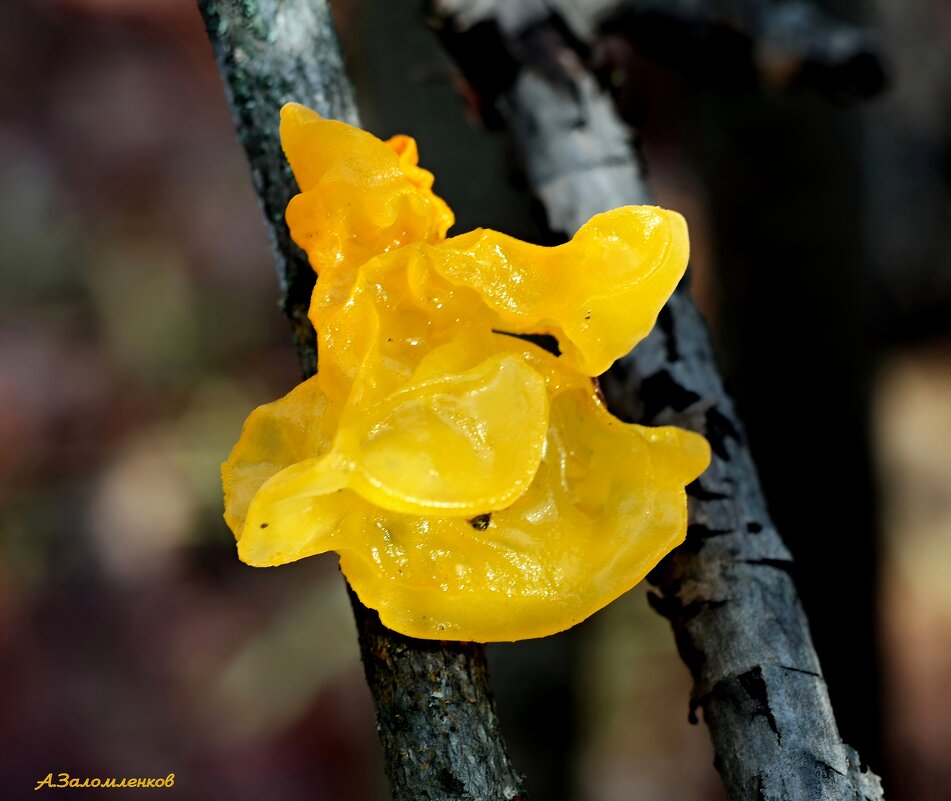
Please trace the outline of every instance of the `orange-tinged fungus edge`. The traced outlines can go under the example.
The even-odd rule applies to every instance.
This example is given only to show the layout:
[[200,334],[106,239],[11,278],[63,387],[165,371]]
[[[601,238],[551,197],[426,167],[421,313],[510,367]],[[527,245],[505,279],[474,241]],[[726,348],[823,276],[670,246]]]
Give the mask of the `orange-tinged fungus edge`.
[[[446,239],[453,212],[432,190],[433,174],[419,166],[415,140],[400,135],[386,142],[291,103],[282,112],[281,141],[302,191],[288,206],[287,224],[320,275],[309,314],[318,332],[320,372],[279,400],[253,411],[222,471],[227,521],[237,538],[239,558],[254,566],[275,566],[326,551],[337,551],[346,577],[364,604],[378,610],[384,625],[420,638],[489,641],[543,636],[572,626],[632,587],[686,535],[686,487],[709,464],[710,448],[702,436],[679,429],[624,424],[607,412],[591,380],[645,336],[684,272],[690,246],[681,215],[653,207],[626,207],[597,215],[563,245],[546,249],[485,229]],[[559,344],[558,358],[513,334],[551,334]]]

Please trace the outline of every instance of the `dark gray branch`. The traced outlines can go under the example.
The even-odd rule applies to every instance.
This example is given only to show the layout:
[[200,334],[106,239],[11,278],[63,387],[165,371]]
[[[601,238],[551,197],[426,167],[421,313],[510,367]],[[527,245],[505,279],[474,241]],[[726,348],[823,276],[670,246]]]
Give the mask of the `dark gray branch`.
[[[672,297],[652,334],[602,378],[602,388],[613,411],[624,419],[651,424],[676,424],[705,434],[715,452],[711,468],[691,488],[691,514],[687,540],[651,573],[654,607],[671,621],[680,653],[695,679],[690,716],[702,708],[715,748],[717,766],[734,801],[876,801],[883,798],[878,777],[861,765],[857,753],[841,741],[805,618],[791,576],[792,560],[768,516],[755,469],[742,430],[716,368],[707,329],[685,287]],[[643,202],[648,193],[628,134],[602,90],[564,40],[560,23],[515,13],[516,0],[505,0],[506,17],[492,15],[491,4],[482,4],[483,16],[463,22],[453,11],[462,0],[441,0],[434,13],[443,42],[464,68],[479,62],[471,47],[484,48],[489,27],[497,39],[491,48],[507,53],[508,74],[498,102],[522,151],[528,176],[554,228],[570,234],[595,213],[626,204]]]
[[[328,117],[359,124],[351,88],[345,74],[330,13],[324,0],[198,0],[223,78],[239,137],[245,149],[268,228],[283,291],[282,307],[292,324],[305,377],[316,372],[316,343],[307,313],[315,276],[304,254],[292,243],[283,215],[288,202],[298,189],[282,153],[278,132],[280,106],[289,101],[302,102]],[[512,801],[525,798],[521,777],[511,766],[498,724],[482,646],[468,643],[440,643],[406,638],[383,627],[376,613],[364,607],[351,593],[366,675],[376,706],[377,724],[394,801]]]
[[[377,730],[384,746],[387,772],[395,801],[475,801],[527,801],[522,776],[511,766],[503,741],[488,676],[483,646],[474,643],[423,641],[402,636],[382,626],[376,613],[360,607],[357,617],[366,676],[377,705]],[[360,603],[351,592],[355,608]]]
[[316,372],[316,340],[307,312],[315,277],[305,255],[292,241],[283,216],[289,199],[299,190],[281,149],[279,137],[279,110],[286,102],[295,101],[308,105],[328,117],[358,125],[358,116],[350,84],[346,77],[327,3],[302,0],[198,0],[223,81],[239,139],[247,154],[257,195],[265,220],[282,288],[281,307],[291,322],[304,376]]
[[807,86],[837,100],[860,100],[879,94],[886,86],[886,65],[877,39],[867,30],[833,18],[812,3],[795,0],[622,0],[607,3],[588,0],[559,0],[573,10],[573,18],[596,28],[598,33],[616,33],[626,37],[646,53],[703,80],[733,81],[751,79],[770,85]]
[[[879,42],[868,30],[834,18],[812,3],[801,0],[518,0],[511,4],[498,4],[498,22],[508,30],[525,29],[555,13],[577,39],[593,47],[603,35],[616,35],[625,39],[649,56],[705,82],[735,83],[754,82],[783,86],[807,86],[838,100],[858,100],[874,96],[886,88],[887,70]],[[486,16],[483,3],[450,4],[456,11],[459,26],[470,28]]]

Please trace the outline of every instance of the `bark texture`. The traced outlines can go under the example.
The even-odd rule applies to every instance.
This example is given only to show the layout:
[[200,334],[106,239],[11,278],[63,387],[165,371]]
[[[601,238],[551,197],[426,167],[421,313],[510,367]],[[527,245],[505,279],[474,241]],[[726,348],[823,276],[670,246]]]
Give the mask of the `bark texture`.
[[[717,371],[706,326],[684,286],[679,289],[662,312],[653,333],[600,380],[609,406],[622,419],[654,425],[673,424],[704,433],[715,454],[709,471],[689,488],[691,512],[687,540],[651,573],[653,607],[671,621],[679,650],[694,679],[690,715],[702,709],[716,752],[716,765],[733,801],[877,801],[883,797],[879,780],[840,737],[824,681],[792,578],[792,559],[769,518],[743,431]],[[480,16],[455,14],[461,0],[442,0],[432,11],[442,40],[486,103],[495,100],[521,148],[528,177],[554,229],[570,234],[594,214],[622,205],[645,202],[648,193],[629,132],[619,121],[608,98],[568,44],[561,21],[531,13],[516,14],[509,0],[504,15],[494,13],[491,3],[484,4]],[[504,53],[505,72],[486,84],[477,62],[491,38],[490,50]],[[493,87],[501,87],[491,99],[484,96]]]
[[394,799],[410,801],[477,800],[526,801],[522,777],[511,765],[503,741],[488,676],[483,646],[474,643],[425,641],[405,637],[383,627],[376,613],[363,607],[351,592],[357,615],[361,650],[367,679],[377,705],[377,730],[385,751],[386,768]]
[[306,314],[316,277],[305,255],[292,241],[284,217],[286,205],[298,189],[279,142],[279,111],[285,103],[295,101],[310,106],[326,117],[360,124],[353,93],[345,73],[329,8],[325,1],[299,0],[197,0],[223,80],[238,137],[248,157],[254,186],[263,212],[282,290],[281,307],[290,321],[304,377],[315,374],[317,359],[315,334]]
[[[359,120],[326,0],[198,0],[217,60],[240,141],[245,149],[267,226],[282,288],[282,308],[291,323],[304,377],[314,375],[317,365],[316,340],[306,315],[315,278],[305,254],[292,242],[283,215],[288,202],[299,189],[282,153],[279,137],[279,110],[289,100],[308,105],[324,116],[357,125]],[[483,647],[473,643],[442,643],[408,638],[384,628],[375,612],[365,608],[351,591],[365,672],[375,703],[378,730],[394,801],[511,801],[525,798],[522,778],[511,765],[498,723]]]

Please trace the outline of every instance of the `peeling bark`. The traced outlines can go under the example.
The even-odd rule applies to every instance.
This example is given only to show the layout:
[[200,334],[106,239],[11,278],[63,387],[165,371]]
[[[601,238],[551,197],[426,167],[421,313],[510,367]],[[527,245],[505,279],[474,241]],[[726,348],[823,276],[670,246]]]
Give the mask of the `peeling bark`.
[[[278,133],[280,108],[289,100],[306,104],[324,116],[357,125],[359,121],[326,0],[198,0],[225,86],[239,138],[244,146],[263,211],[282,288],[282,308],[291,323],[304,377],[314,375],[317,365],[316,338],[307,316],[315,276],[304,253],[292,243],[283,215],[288,201],[299,190],[282,152]],[[518,801],[526,798],[521,777],[511,765],[501,733],[489,682],[483,646],[470,643],[443,643],[410,639],[383,627],[376,612],[368,609],[351,593],[366,676],[374,699],[378,730],[394,801]]]
[[[769,518],[743,431],[717,371],[707,329],[684,285],[671,298],[651,335],[600,379],[609,407],[622,419],[656,425],[678,425],[704,434],[711,443],[714,458],[708,471],[690,489],[690,524],[686,541],[650,574],[653,607],[671,621],[680,654],[693,675],[691,718],[701,708],[715,748],[716,764],[733,801],[877,801],[883,797],[879,780],[840,737],[804,615],[791,577],[792,559]],[[495,103],[519,144],[530,183],[545,207],[552,228],[570,235],[594,214],[623,205],[643,203],[649,196],[630,133],[621,123],[607,97],[566,40],[562,21],[538,13],[538,3],[525,2],[526,12],[519,15],[515,0],[480,4],[478,14],[460,0],[436,0],[432,15],[443,43],[487,103]],[[478,53],[492,33],[491,50],[505,52],[508,73],[495,97],[487,97],[478,72]]]

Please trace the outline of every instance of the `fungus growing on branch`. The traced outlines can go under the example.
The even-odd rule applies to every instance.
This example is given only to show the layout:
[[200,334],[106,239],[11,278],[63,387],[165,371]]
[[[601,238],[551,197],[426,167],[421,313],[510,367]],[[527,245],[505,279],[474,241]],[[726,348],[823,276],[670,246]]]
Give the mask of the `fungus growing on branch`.
[[[309,313],[318,335],[319,373],[279,400],[254,410],[223,469],[226,520],[237,538],[239,558],[254,566],[275,566],[326,551],[338,552],[342,571],[363,603],[378,611],[385,626],[413,637],[480,641],[513,640],[547,635],[574,625],[627,591],[686,536],[686,486],[707,467],[710,447],[701,436],[678,428],[630,426],[608,414],[593,379],[645,336],[687,267],[687,228],[680,214],[653,207],[624,207],[594,217],[563,245],[546,249],[483,228],[447,239],[453,212],[432,190],[433,175],[419,167],[416,143],[403,135],[385,141],[291,103],[282,111],[282,143],[301,190],[286,210],[291,234],[319,275]],[[549,335],[559,343],[557,356],[514,334]]]

